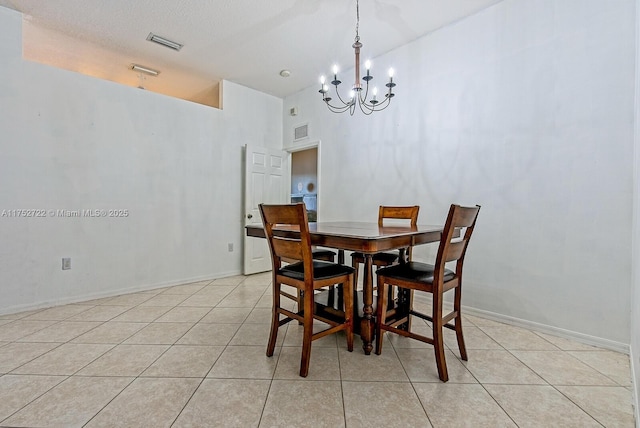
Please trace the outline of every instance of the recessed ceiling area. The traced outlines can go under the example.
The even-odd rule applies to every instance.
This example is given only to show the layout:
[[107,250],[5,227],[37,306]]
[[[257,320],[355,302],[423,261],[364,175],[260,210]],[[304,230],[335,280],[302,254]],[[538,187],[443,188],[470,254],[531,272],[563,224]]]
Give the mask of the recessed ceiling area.
[[[0,0],[0,5],[23,12],[23,54],[25,59],[215,107],[219,106],[219,82],[224,79],[282,98],[316,84],[321,74],[327,74],[333,63],[343,64],[344,69],[352,67],[356,12],[356,0],[284,0],[272,1],[238,0],[203,1],[197,0],[76,0],[54,1],[28,0]],[[497,3],[502,0],[360,0],[360,33],[363,59],[373,58]],[[184,45],[178,52],[147,40],[150,32]],[[134,63],[160,72],[156,77],[131,70]],[[280,77],[282,69],[290,72],[287,78]]]

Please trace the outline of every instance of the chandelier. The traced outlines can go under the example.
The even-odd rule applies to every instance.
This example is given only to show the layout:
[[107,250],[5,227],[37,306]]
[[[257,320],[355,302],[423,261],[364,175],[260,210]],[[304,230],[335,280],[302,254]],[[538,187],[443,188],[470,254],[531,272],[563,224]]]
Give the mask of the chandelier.
[[379,111],[385,109],[390,103],[391,99],[395,95],[392,91],[396,85],[393,80],[394,71],[391,67],[389,70],[389,80],[386,84],[387,91],[384,95],[384,100],[378,100],[378,91],[377,87],[373,87],[371,91],[371,98],[369,99],[369,83],[374,77],[370,74],[371,62],[367,60],[365,64],[366,75],[362,78],[364,85],[360,81],[360,50],[362,46],[359,35],[359,0],[356,0],[356,12],[357,18],[355,32],[355,40],[352,46],[355,51],[355,81],[349,94],[349,98],[346,101],[339,93],[338,86],[342,83],[337,77],[338,69],[337,65],[333,65],[333,80],[329,83],[335,87],[334,92],[337,97],[336,104],[331,103],[332,99],[329,92],[329,88],[325,76],[321,76],[320,80],[321,86],[319,92],[330,111],[337,113],[348,112],[353,116],[357,105],[364,114],[369,115],[375,111]]

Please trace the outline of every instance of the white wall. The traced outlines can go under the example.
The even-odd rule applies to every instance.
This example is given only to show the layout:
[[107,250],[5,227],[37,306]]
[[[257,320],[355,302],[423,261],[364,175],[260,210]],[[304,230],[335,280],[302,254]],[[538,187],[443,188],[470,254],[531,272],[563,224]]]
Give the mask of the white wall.
[[[242,252],[242,148],[246,143],[280,147],[282,139],[282,100],[224,81],[224,111],[22,60],[21,55],[21,14],[0,7],[0,210],[31,209],[45,210],[46,218],[0,217],[0,313],[163,285],[240,273]],[[100,209],[127,209],[126,218],[65,218],[53,216],[47,210]],[[72,257],[72,270],[61,271],[61,257]],[[227,243],[234,243],[235,252],[228,253]]]
[[634,407],[636,423],[640,427],[640,265],[638,261],[640,257],[640,66],[640,0],[636,0],[636,45],[635,57],[636,61],[635,80],[635,97],[634,122],[635,126],[634,145],[634,176],[633,199],[633,221],[632,230],[633,244],[632,259],[633,263],[632,274],[632,281],[633,287],[631,301],[631,330],[630,359],[634,390]]
[[[370,116],[328,113],[315,86],[285,99],[284,110],[297,106],[299,114],[294,120],[284,115],[284,135],[292,135],[291,128],[300,122],[309,122],[310,140],[322,140],[322,206],[319,215],[325,220],[367,218],[375,222],[378,204],[421,204],[420,222],[442,223],[450,203],[483,205],[465,267],[464,305],[486,313],[625,351],[630,341],[631,245],[634,71],[634,0],[597,1],[571,0],[507,0],[374,60],[374,79],[384,83],[384,70],[389,66],[396,68],[397,95],[390,109]],[[340,78],[348,84],[352,79],[347,71]],[[349,203],[358,195],[358,204]]]

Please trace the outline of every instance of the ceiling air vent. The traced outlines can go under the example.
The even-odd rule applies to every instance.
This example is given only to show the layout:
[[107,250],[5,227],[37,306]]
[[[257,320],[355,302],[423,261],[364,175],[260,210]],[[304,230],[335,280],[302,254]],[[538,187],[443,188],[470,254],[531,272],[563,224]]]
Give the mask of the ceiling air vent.
[[294,128],[294,141],[297,141],[308,137],[308,124],[304,124]]
[[160,71],[150,68],[151,67],[144,66],[137,64],[130,64],[130,69],[134,71],[144,73],[155,77],[159,75]]
[[174,50],[179,51],[183,46],[183,44],[178,43],[152,33],[149,33],[149,34],[146,40],[153,42]]

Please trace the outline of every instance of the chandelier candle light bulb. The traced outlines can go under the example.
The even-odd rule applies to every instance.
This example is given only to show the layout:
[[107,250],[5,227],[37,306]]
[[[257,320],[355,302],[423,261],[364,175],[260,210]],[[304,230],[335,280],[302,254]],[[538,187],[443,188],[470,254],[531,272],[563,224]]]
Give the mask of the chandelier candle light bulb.
[[371,62],[372,61],[368,60],[365,62],[366,76],[362,79],[365,80],[367,82],[373,78],[370,74]]
[[338,99],[336,104],[330,104],[332,98],[327,95],[329,91],[329,87],[324,76],[320,79],[321,87],[320,92],[323,100],[326,104],[330,111],[337,113],[348,112],[353,115],[357,105],[364,114],[369,115],[375,111],[379,111],[384,109],[389,106],[392,97],[394,97],[393,88],[397,85],[393,81],[394,71],[391,67],[389,70],[389,82],[385,85],[388,89],[383,101],[377,101],[377,88],[372,88],[372,98],[368,100],[369,83],[373,78],[371,71],[371,61],[367,60],[364,65],[366,73],[365,77],[360,78],[360,50],[362,46],[359,35],[359,1],[356,0],[356,34],[353,46],[355,54],[355,81],[349,94],[350,98],[347,100],[343,99],[338,90],[338,86],[342,83],[337,76],[339,70],[337,64],[333,64],[333,80],[329,83],[335,87],[335,92]]
[[385,84],[387,85],[385,86],[389,88],[388,94],[386,96],[389,98],[393,97],[395,94],[392,93],[392,88],[396,86],[397,85],[393,82],[393,78],[394,74],[395,73],[393,68],[390,68],[388,73],[389,75],[389,83]]
[[334,79],[331,83],[337,87],[341,82],[337,77],[338,70],[338,66],[337,65],[333,65],[333,69]]

